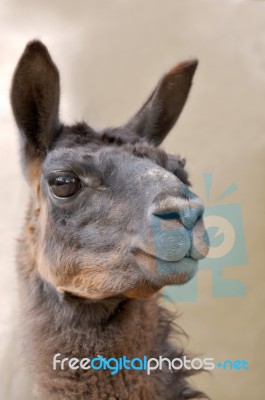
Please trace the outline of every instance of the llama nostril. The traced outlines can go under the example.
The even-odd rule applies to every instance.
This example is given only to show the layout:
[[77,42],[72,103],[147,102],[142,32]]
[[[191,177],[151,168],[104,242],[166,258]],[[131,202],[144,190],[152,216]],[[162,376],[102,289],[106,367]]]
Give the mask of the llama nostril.
[[160,211],[162,212],[157,211],[153,213],[153,214],[163,220],[171,220],[176,219],[181,220],[180,214],[176,211]]
[[202,218],[203,213],[203,209],[195,208],[186,208],[188,209],[184,209],[177,211],[159,212],[157,211],[153,213],[154,215],[158,217],[162,220],[180,220],[184,226],[185,227],[189,230],[193,228],[194,225],[195,227],[196,222]]
[[195,225],[198,220],[202,218],[203,212],[204,211],[203,208],[199,207],[191,207],[187,206],[187,207],[182,209],[179,211],[180,217],[181,220],[184,226],[188,229],[192,229]]
[[159,195],[154,201],[152,207],[152,214],[156,216],[162,220],[179,220],[185,228],[189,230],[193,228],[199,219],[200,220],[202,218],[204,210],[203,204],[199,198],[191,192],[189,192],[193,195],[188,198],[170,195]]

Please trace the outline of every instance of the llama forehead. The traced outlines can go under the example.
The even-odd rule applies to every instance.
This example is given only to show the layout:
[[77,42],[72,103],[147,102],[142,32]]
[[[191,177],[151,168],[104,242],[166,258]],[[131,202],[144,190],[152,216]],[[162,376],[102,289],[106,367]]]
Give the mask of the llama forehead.
[[173,174],[166,170],[158,166],[155,165],[141,172],[140,173],[138,178],[141,179],[147,178],[152,179],[163,181],[164,180],[168,181],[172,181],[172,183],[176,183],[176,178]]
[[116,175],[120,178],[132,178],[134,174],[137,181],[143,181],[147,183],[153,181],[167,181],[176,182],[176,176],[153,160],[147,157],[142,158],[134,153],[135,147],[125,149],[114,146],[107,146],[99,147],[94,153],[90,151],[89,145],[84,146],[75,146],[72,148],[58,148],[53,150],[48,154],[43,166],[43,171],[46,176],[52,171],[68,170],[84,176],[87,174],[99,174],[103,176],[107,176],[111,181]]
[[95,162],[95,158],[90,150],[88,146],[73,146],[72,148],[68,148],[60,147],[56,148],[48,153],[46,158],[43,164],[43,168],[44,172],[48,172],[50,170],[70,169],[76,166],[77,167],[83,165],[91,165]]
[[107,128],[100,131],[95,131],[94,129],[84,122],[69,126],[61,126],[60,130],[60,134],[56,143],[68,147],[83,145],[81,146],[88,145],[93,151],[98,147],[106,146],[107,145],[120,146],[127,143],[133,144],[137,143],[140,139],[136,132],[127,128],[120,127],[118,128]]
[[[53,149],[49,151],[43,163],[42,170],[47,178],[50,172],[59,171],[66,171],[73,172],[82,177],[96,175],[98,179],[110,185],[120,185],[122,181],[129,183],[129,187],[134,184],[142,186],[143,184],[149,186],[153,182],[162,183],[168,181],[168,184],[176,182],[176,177],[181,181],[189,185],[188,176],[184,168],[185,164],[178,156],[173,156],[168,154],[163,150],[159,149],[139,138],[136,140],[132,131],[125,130],[121,128],[114,129],[110,128],[97,132],[84,123],[80,123],[72,126],[61,126],[61,134],[59,138],[53,145]],[[127,184],[121,188],[122,193],[126,191]]]
[[[123,168],[126,168],[127,161],[132,160],[132,156],[138,158],[143,158],[147,160],[151,160],[153,164],[162,167],[165,175],[167,170],[178,176],[175,171],[180,170],[184,171],[185,161],[178,156],[169,155],[163,150],[153,146],[142,139],[136,138],[134,133],[123,128],[106,129],[99,132],[96,132],[85,123],[80,123],[73,126],[65,127],[61,127],[62,133],[53,146],[54,150],[49,152],[47,158],[50,163],[61,161],[67,165],[67,162],[83,161],[84,162],[88,161],[95,162],[95,158],[99,157],[102,164],[108,157],[108,160],[120,158],[124,160]],[[158,169],[149,172],[150,176],[154,176]],[[124,155],[121,157],[121,152]]]

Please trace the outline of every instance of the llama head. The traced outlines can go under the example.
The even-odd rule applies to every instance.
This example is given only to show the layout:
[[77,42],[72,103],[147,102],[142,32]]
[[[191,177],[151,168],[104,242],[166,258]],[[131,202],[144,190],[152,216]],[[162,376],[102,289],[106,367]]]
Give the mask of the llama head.
[[26,240],[30,250],[32,268],[46,281],[60,292],[66,292],[83,298],[96,300],[117,296],[144,298],[151,295],[165,285],[186,283],[195,274],[199,260],[207,255],[208,247],[207,238],[202,219],[203,205],[199,198],[188,189],[189,183],[184,160],[177,156],[172,156],[157,148],[176,121],[186,101],[197,64],[196,60],[179,64],[161,79],[154,91],[140,110],[123,126],[96,132],[84,122],[68,127],[59,121],[59,74],[45,46],[38,40],[28,44],[19,62],[14,75],[11,93],[11,99],[14,115],[20,132],[22,151],[23,168],[32,189]]

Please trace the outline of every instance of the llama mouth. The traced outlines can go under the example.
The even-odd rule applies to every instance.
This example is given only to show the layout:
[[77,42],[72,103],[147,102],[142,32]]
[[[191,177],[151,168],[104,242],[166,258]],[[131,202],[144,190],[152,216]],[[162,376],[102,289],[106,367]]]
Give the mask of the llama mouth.
[[[139,265],[145,269],[143,270],[150,272],[164,281],[170,281],[165,284],[171,284],[184,283],[190,280],[195,274],[197,270],[198,266],[198,260],[188,255],[179,260],[165,260],[154,255],[146,252],[138,248],[134,253],[135,258],[136,258]],[[183,280],[183,282],[179,282],[179,280]]]
[[157,257],[154,259],[156,259],[157,269],[157,273],[161,275],[171,275],[186,274],[188,279],[188,280],[192,278],[196,272],[198,267],[198,261],[191,257],[186,257],[186,256],[180,260],[176,261],[169,261],[161,259]]

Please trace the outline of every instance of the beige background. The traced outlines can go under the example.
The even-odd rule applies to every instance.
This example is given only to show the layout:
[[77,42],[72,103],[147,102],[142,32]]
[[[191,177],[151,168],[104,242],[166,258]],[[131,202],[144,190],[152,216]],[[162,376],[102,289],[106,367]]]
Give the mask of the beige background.
[[17,296],[14,260],[15,239],[22,223],[27,195],[27,188],[20,173],[17,135],[10,111],[8,95],[13,69],[27,41],[35,37],[41,38],[48,46],[61,72],[62,88],[61,116],[65,123],[84,118],[95,127],[119,124],[128,118],[143,102],[163,72],[179,61],[196,55],[200,62],[189,101],[177,125],[164,143],[166,149],[186,156],[195,191],[204,199],[203,173],[211,171],[214,175],[213,199],[235,181],[239,189],[220,204],[238,202],[242,205],[248,256],[248,265],[225,269],[224,276],[245,282],[248,294],[243,298],[212,298],[211,270],[199,272],[199,300],[195,303],[182,303],[169,306],[182,312],[179,322],[189,335],[188,345],[191,350],[218,359],[247,359],[250,365],[249,371],[231,371],[215,370],[212,375],[202,374],[193,380],[215,400],[263,400],[265,387],[263,375],[265,326],[264,321],[264,202],[265,89],[265,1],[189,0],[128,0],[90,1],[0,0],[0,180],[1,184],[0,211],[1,224],[0,287],[0,398],[4,400],[29,400],[27,379],[17,351],[14,328],[17,312]]

